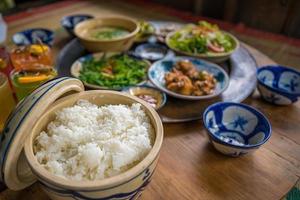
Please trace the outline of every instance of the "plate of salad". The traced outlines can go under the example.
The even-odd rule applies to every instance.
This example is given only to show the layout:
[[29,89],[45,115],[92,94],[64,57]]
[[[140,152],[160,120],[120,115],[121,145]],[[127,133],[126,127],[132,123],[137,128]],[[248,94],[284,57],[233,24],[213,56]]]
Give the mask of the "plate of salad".
[[166,42],[169,48],[181,54],[202,58],[214,62],[221,62],[227,60],[232,53],[239,47],[239,41],[234,36],[227,32],[220,30],[216,24],[211,24],[205,21],[199,21],[198,24],[190,24],[180,29],[170,33],[167,35]]
[[150,65],[148,61],[135,58],[129,55],[123,53],[117,52],[110,52],[104,53],[100,53],[90,54],[82,57],[75,61],[72,65],[70,71],[71,71],[71,75],[82,80],[85,86],[89,88],[96,89],[102,89],[121,90],[129,86],[140,85],[144,84],[147,80],[147,71]]

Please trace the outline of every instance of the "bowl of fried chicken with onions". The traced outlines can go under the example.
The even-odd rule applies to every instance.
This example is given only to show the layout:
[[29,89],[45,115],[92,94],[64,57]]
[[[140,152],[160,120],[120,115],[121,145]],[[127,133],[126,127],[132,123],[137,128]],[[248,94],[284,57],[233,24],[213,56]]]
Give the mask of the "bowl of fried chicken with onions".
[[228,75],[223,68],[213,63],[208,62],[197,58],[189,57],[173,57],[175,58],[166,59],[158,61],[153,64],[148,71],[148,76],[151,82],[160,90],[164,92],[173,97],[188,100],[198,100],[207,99],[219,96],[223,92],[227,89],[229,83],[229,79]]

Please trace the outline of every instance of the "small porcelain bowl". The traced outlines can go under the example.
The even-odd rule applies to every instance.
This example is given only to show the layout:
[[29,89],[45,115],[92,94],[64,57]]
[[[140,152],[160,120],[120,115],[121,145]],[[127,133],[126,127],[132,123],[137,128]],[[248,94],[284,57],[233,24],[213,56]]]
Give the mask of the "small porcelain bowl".
[[145,85],[141,86],[135,86],[126,88],[121,91],[129,94],[138,97],[141,95],[145,95],[152,96],[158,102],[154,103],[157,105],[153,108],[156,110],[158,110],[161,108],[165,105],[167,99],[166,94],[153,87]]
[[54,37],[54,32],[48,29],[40,28],[36,28],[32,29],[27,29],[20,32],[15,33],[12,37],[13,43],[19,46],[34,44],[39,42],[39,38],[41,41],[41,42],[49,46],[51,46],[53,45]]
[[[90,52],[102,52],[121,51],[125,51],[129,49],[132,45],[139,30],[139,26],[135,20],[123,17],[104,17],[102,18],[98,18],[87,20],[76,25],[74,30],[74,34],[78,37],[83,46]],[[90,37],[90,33],[94,30],[101,27],[117,27],[122,28],[128,30],[129,33],[124,36],[120,38],[110,39],[102,40],[104,39],[98,39]]]
[[208,107],[205,111],[203,115],[203,119],[207,134],[214,147],[220,152],[226,155],[236,157],[240,155],[252,152],[257,149],[262,145],[270,138],[271,134],[271,126],[269,122],[265,116],[260,112],[252,107],[244,104],[239,103],[227,102],[220,102],[212,105]]
[[280,66],[275,66],[269,65],[271,66],[265,66],[258,69],[257,71],[258,89],[263,99],[271,103],[278,105],[288,105],[293,103],[297,101],[300,94],[300,72],[294,69],[288,67]]
[[[124,93],[112,91],[98,90],[92,90],[66,96],[55,102],[36,122],[26,140],[24,148],[26,159],[28,164],[40,183],[41,186],[51,199],[56,200],[79,199],[135,199],[139,197],[141,193],[149,183],[156,166],[158,160],[159,154],[163,139],[163,128],[162,123],[158,115],[150,105],[138,98]],[[149,118],[154,130],[155,135],[153,139],[153,147],[144,159],[128,170],[120,174],[102,180],[88,181],[73,181],[54,175],[48,171],[39,163],[34,155],[33,148],[33,144],[34,140],[55,116],[55,112],[61,109],[75,104],[80,99],[84,99],[88,100],[92,103],[99,105],[112,104],[121,104],[130,105],[133,103],[140,103]]]
[[94,18],[93,16],[86,14],[74,14],[76,15],[71,15],[63,17],[61,20],[61,24],[71,36],[75,36],[73,30],[77,24],[83,21]]
[[157,61],[157,60],[170,58],[175,56],[175,53],[171,50],[169,49],[165,46],[160,44],[154,43],[145,43],[140,45],[139,45],[135,48],[134,55],[143,59],[149,60],[152,61]]

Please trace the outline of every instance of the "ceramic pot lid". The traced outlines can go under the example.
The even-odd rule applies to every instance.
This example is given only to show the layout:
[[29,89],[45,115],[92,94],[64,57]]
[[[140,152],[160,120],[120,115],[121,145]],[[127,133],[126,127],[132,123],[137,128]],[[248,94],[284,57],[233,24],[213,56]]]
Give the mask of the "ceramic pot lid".
[[32,128],[36,121],[52,103],[61,97],[69,94],[84,91],[84,87],[81,81],[77,79],[68,77],[62,77],[48,82],[38,88],[30,95],[18,104],[14,111],[12,113],[7,121],[3,132],[0,136],[0,168],[1,172],[0,177],[0,182],[4,183],[9,188],[13,190],[20,190],[30,185],[37,180],[31,171],[27,163],[23,150],[25,139],[29,135]]

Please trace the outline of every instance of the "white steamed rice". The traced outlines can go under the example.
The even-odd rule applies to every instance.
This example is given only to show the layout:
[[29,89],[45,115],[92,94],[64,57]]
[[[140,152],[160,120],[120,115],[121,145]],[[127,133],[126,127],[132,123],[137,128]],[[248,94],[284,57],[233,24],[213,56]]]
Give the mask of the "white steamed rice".
[[55,120],[49,123],[46,131],[41,132],[34,142],[34,149],[35,155],[39,163],[52,173],[58,176],[73,180],[98,180],[119,174],[127,170],[135,165],[147,155],[152,147],[153,128],[148,117],[142,109],[140,104],[132,104],[131,106],[123,105],[113,105],[97,106],[85,100],[79,100],[74,106],[65,108],[57,112]]

